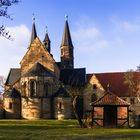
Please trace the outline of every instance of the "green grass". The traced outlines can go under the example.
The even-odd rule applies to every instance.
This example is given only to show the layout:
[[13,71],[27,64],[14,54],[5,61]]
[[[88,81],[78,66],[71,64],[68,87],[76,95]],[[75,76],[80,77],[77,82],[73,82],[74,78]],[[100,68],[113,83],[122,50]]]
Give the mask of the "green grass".
[[0,120],[0,140],[58,140],[56,139],[62,140],[66,140],[64,139],[71,140],[76,140],[78,139],[83,140],[87,139],[91,140],[140,140],[140,130],[138,129],[108,129],[100,128],[96,129],[86,128],[79,128],[79,127],[76,120],[66,120],[62,121],[52,120],[39,120],[35,121],[21,120]]

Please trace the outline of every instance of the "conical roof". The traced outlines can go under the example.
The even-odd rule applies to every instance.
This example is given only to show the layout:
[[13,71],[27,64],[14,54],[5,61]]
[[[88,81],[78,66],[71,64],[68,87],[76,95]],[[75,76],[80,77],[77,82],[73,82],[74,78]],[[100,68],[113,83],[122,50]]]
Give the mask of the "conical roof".
[[69,46],[73,47],[71,36],[68,23],[68,20],[66,20],[65,23],[65,25],[62,39],[61,46]]
[[50,42],[49,36],[47,32],[45,35],[45,37],[43,41],[43,43],[48,42]]
[[31,39],[30,43],[31,43],[36,39],[37,35],[35,24],[34,20],[33,22],[31,35]]

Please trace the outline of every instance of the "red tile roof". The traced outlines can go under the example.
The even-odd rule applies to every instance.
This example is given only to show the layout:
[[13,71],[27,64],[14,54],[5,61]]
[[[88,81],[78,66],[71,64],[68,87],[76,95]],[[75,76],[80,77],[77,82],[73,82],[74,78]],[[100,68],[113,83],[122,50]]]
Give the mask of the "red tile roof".
[[93,106],[101,106],[110,105],[113,106],[111,105],[116,106],[129,106],[130,104],[117,96],[114,94],[109,92],[108,91],[105,95],[96,101],[90,104]]
[[[124,85],[124,76],[126,72],[118,72],[114,73],[94,73],[94,74],[97,78],[105,90],[106,92],[107,90],[107,85],[109,85],[109,90],[115,94],[120,97],[125,97],[129,96],[128,93],[128,87],[125,83]],[[140,72],[133,72],[134,74],[134,78],[136,79],[140,78]],[[88,82],[91,78],[93,74],[88,74],[87,77]]]

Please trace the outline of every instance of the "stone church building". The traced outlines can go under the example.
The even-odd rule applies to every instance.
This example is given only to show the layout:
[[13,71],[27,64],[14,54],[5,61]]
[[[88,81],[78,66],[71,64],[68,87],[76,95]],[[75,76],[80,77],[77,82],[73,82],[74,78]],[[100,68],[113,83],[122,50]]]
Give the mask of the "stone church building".
[[71,97],[63,86],[64,85],[69,85],[75,87],[79,86],[84,85],[86,81],[86,77],[85,68],[81,68],[77,69],[74,68],[74,56],[73,52],[74,48],[72,41],[68,23],[66,19],[65,24],[64,31],[60,48],[61,54],[61,62],[56,62],[53,57],[51,53],[51,42],[47,32],[44,38],[43,42],[38,38],[34,20],[32,27],[31,40],[27,51],[20,62],[20,68],[11,68],[5,84],[5,89],[3,105],[5,111],[4,118],[14,118],[37,119],[42,118],[47,119],[53,118],[58,119],[69,119],[74,117],[73,113],[72,104],[72,99]]
[[[94,113],[92,113],[92,118],[95,125],[99,125],[104,126],[108,125],[117,126],[126,124],[128,125],[134,123],[134,122],[131,118],[133,112],[137,117],[140,116],[140,105],[136,95],[128,94],[128,86],[124,84],[124,78],[125,72],[107,73],[100,73],[86,74],[86,68],[74,68],[74,48],[67,19],[66,18],[62,40],[60,47],[60,62],[56,62],[51,51],[51,41],[47,32],[42,42],[37,35],[35,24],[34,20],[32,26],[31,39],[27,51],[20,62],[20,68],[11,68],[5,83],[5,90],[3,100],[3,105],[0,107],[4,110],[3,117],[3,118],[16,119],[20,118],[29,119],[70,119],[74,118],[72,103],[72,97],[68,91],[64,86],[69,86],[73,88],[81,88],[80,93],[82,97],[80,101],[77,105],[79,109],[83,114],[89,110]],[[140,72],[133,72],[136,79],[140,76]]]

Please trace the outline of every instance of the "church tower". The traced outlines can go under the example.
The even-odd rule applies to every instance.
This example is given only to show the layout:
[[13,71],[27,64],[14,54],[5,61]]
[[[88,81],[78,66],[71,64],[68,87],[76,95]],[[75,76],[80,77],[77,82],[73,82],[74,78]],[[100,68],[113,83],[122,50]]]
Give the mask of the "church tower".
[[66,16],[66,18],[64,30],[62,40],[60,50],[61,48],[61,68],[64,69],[73,69],[74,67],[74,61],[73,50],[73,46],[70,32],[68,22],[68,16]]
[[[50,41],[47,29],[46,30],[45,39],[44,37],[43,43],[48,52],[50,53],[51,51],[50,45],[51,41]],[[47,27],[46,26],[46,28],[47,28]]]

